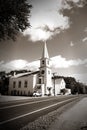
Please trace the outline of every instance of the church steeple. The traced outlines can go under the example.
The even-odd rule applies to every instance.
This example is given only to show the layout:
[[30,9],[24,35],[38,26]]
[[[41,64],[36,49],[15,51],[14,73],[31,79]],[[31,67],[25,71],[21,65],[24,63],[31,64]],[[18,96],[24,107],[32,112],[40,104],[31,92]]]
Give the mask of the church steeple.
[[46,41],[44,44],[42,56],[40,60],[40,77],[42,77],[41,83],[42,83],[43,86],[44,84],[43,91],[44,94],[49,94],[49,87],[51,89],[52,86],[51,75],[52,77],[51,73],[50,60],[48,53],[47,46],[46,45]]
[[49,60],[49,57],[47,47],[46,43],[45,41],[44,46],[42,56],[42,58],[48,58]]

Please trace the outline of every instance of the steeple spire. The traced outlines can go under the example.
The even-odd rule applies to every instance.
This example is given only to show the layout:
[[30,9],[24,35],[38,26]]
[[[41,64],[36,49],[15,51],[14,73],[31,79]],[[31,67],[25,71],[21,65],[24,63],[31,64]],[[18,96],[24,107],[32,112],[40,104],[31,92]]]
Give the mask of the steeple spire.
[[47,47],[47,46],[45,41],[44,46],[42,56],[42,58],[49,58]]

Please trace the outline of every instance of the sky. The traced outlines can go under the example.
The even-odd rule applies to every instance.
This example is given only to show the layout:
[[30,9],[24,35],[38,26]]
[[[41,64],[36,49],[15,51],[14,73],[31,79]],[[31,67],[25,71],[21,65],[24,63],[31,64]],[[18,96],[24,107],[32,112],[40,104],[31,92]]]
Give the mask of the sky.
[[39,61],[42,55],[43,46],[45,41],[47,44],[48,51],[51,61],[52,65],[51,63],[52,72],[56,72],[57,75],[66,76],[71,76],[76,78],[76,80],[87,84],[87,4],[86,0],[35,0],[28,0],[29,3],[32,4],[33,8],[31,10],[31,16],[29,19],[31,26],[31,28],[27,28],[24,32],[19,34],[16,41],[9,40],[7,41],[1,41],[0,44],[0,71],[4,71],[8,72],[12,70],[26,69],[34,71],[38,69],[39,65]]

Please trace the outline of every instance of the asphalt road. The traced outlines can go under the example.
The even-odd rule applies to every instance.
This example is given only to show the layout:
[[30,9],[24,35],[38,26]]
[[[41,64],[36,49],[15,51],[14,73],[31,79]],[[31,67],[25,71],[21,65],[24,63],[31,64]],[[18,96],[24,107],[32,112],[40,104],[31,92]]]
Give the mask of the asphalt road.
[[58,116],[54,122],[53,122],[48,130],[87,130],[87,95],[86,97],[82,99],[70,108],[65,111],[59,116]]
[[47,114],[47,113],[56,109],[62,105],[66,104],[67,103],[72,101],[73,100],[77,99],[77,97],[75,96],[70,95],[68,96],[63,96],[53,97],[37,98],[27,99],[29,100],[14,101],[2,103],[0,105],[0,130],[18,130],[22,127],[26,125],[28,123],[33,121],[40,116]]

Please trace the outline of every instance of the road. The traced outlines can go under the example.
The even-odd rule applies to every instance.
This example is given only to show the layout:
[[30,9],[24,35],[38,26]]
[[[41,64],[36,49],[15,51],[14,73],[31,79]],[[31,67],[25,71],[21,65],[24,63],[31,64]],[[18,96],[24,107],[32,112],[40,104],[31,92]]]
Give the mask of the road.
[[53,124],[51,124],[50,128],[47,130],[87,130],[87,95],[86,97],[82,99],[70,108],[65,111],[59,116],[57,118]]
[[0,104],[0,130],[18,130],[22,127],[26,125],[28,123],[32,121],[33,121],[40,116],[47,114],[47,113],[56,109],[62,105],[66,104],[67,103],[72,101],[73,100],[77,99],[79,97],[70,95],[68,96],[63,96],[53,97],[37,98],[27,99],[29,100],[14,101],[3,103]]

